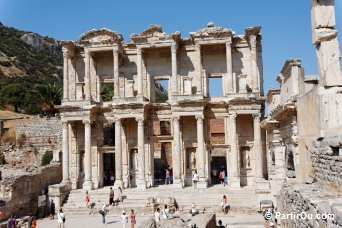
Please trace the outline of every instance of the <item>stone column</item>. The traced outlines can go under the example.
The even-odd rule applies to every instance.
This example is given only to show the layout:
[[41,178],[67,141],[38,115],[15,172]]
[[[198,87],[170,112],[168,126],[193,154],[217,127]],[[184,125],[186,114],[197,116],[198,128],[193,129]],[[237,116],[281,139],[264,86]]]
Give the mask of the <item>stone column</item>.
[[64,59],[63,66],[63,101],[65,102],[69,101],[69,77],[68,73],[69,69],[68,70],[69,59],[69,55],[68,50],[64,50],[63,48],[63,61]]
[[138,47],[137,50],[137,85],[137,96],[142,97],[143,97],[143,82],[142,65],[142,48]]
[[90,121],[84,121],[85,133],[85,137],[84,144],[85,150],[84,165],[85,179],[83,185],[83,189],[88,190],[89,190],[93,189],[92,176],[92,162],[91,143],[91,125]]
[[102,102],[101,89],[101,83],[100,76],[97,75],[96,77],[96,81],[97,95],[97,100],[98,102]]
[[234,92],[234,86],[233,73],[232,56],[232,49],[231,47],[232,43],[232,39],[230,36],[226,43],[226,53],[227,71],[227,89],[229,90],[225,92],[232,93]]
[[197,94],[199,95],[203,95],[203,88],[202,69],[202,63],[201,52],[201,48],[200,44],[195,44],[195,48],[197,59],[196,70],[198,78],[197,85]]
[[174,95],[178,95],[178,87],[177,70],[177,45],[175,44],[174,43],[171,47],[171,52],[172,70],[172,94]]
[[176,188],[182,188],[181,173],[181,159],[180,140],[180,134],[179,117],[175,117],[174,119],[173,117],[173,152],[172,156],[173,170],[173,186]]
[[257,59],[257,53],[256,46],[257,42],[256,35],[251,35],[250,38],[251,52],[250,50],[251,67],[251,71],[252,87],[252,91],[255,92],[259,92],[259,80],[258,76]]
[[122,152],[121,127],[122,129],[121,119],[116,119],[115,122],[115,176],[116,178],[114,186],[117,189],[119,187],[123,188],[122,166]]
[[120,94],[119,79],[119,53],[117,48],[113,49],[113,62],[114,70],[113,68],[114,76],[114,98],[119,98]]
[[285,146],[283,146],[281,140],[278,128],[273,131],[272,143],[274,148],[275,168],[275,178],[278,180],[284,180],[285,178],[286,172],[285,174],[286,169],[285,164]]
[[260,113],[256,113],[258,114],[253,114],[254,134],[254,145],[253,147],[255,159],[255,178],[263,178],[262,171],[262,153],[261,136],[260,117]]
[[197,186],[199,188],[205,188],[207,187],[206,183],[205,174],[205,160],[204,141],[204,137],[203,120],[203,116],[196,116],[197,122],[197,148],[198,158],[198,162],[196,165],[197,170],[199,177],[199,182]]
[[63,120],[62,127],[62,143],[63,161],[63,183],[70,184],[69,165],[69,126],[68,122],[64,122]]
[[138,125],[137,129],[138,137],[138,173],[137,188],[140,189],[146,189],[145,170],[145,159],[144,140],[144,122],[143,118],[137,118]]
[[90,57],[90,52],[89,50],[85,50],[85,76],[84,80],[85,86],[85,100],[90,101],[91,99],[91,93],[90,76],[90,61],[91,55]]
[[231,163],[231,187],[238,188],[240,188],[240,176],[238,168],[238,156],[237,143],[236,124],[236,119],[237,115],[236,113],[232,113],[229,115],[230,121],[230,136],[231,134],[230,141],[231,146],[230,144],[231,157],[230,155],[231,160],[230,165]]

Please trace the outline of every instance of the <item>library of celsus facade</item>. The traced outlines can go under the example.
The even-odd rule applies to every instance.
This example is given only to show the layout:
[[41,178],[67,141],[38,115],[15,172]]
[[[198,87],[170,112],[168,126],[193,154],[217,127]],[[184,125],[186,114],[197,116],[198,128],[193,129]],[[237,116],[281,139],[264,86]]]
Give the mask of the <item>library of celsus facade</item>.
[[171,172],[173,187],[178,188],[192,185],[192,174],[197,171],[199,178],[198,188],[205,188],[216,183],[218,172],[224,170],[228,177],[228,186],[237,188],[241,186],[260,186],[267,189],[267,176],[265,146],[265,133],[260,127],[264,114],[262,49],[260,27],[246,27],[244,35],[237,35],[230,29],[216,26],[211,22],[205,27],[191,33],[189,38],[182,38],[181,33],[166,34],[159,25],[151,25],[143,32],[131,35],[131,41],[123,41],[122,34],[106,29],[91,30],[80,36],[79,42],[63,41],[64,71],[64,91],[62,104],[59,108],[63,125],[63,183],[70,183],[72,189],[82,188],[89,189],[110,185],[127,187],[131,175],[131,186],[146,189],[153,178],[153,184],[164,184],[166,168]]

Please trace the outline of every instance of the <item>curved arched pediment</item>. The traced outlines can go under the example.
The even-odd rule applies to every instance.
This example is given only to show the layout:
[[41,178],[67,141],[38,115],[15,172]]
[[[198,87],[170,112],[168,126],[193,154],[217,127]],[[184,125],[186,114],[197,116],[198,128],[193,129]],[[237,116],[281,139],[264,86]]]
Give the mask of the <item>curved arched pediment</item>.
[[123,37],[121,34],[111,30],[104,28],[100,29],[93,29],[85,33],[80,36],[80,43],[85,45],[89,44],[106,44],[121,43],[122,39],[123,41]]

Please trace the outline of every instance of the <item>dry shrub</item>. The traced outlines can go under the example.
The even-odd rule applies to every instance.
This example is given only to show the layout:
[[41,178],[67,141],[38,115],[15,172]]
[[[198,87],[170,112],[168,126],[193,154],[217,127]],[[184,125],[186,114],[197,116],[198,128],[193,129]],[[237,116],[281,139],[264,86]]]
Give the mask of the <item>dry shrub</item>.
[[5,132],[1,137],[1,145],[13,145],[13,147],[16,143],[16,137],[15,132],[11,131],[7,131],[9,132]]
[[25,133],[21,133],[18,138],[17,141],[19,149],[20,148],[24,145],[27,139],[27,137]]

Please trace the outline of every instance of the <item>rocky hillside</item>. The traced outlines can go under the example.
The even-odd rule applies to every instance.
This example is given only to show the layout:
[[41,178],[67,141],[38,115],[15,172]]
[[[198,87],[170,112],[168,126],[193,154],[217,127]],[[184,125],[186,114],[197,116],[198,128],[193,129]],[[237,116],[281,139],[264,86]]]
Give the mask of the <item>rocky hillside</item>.
[[21,31],[14,28],[8,27],[0,23],[0,88],[10,83],[28,83],[32,85],[45,83],[60,83],[62,76],[62,55],[60,46],[58,44],[57,40],[49,37],[43,37],[38,34],[30,32]]

